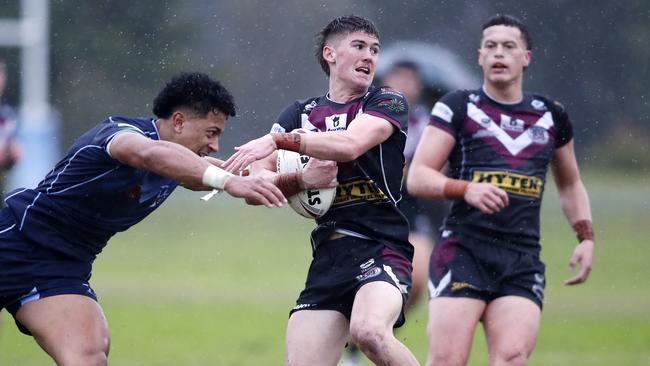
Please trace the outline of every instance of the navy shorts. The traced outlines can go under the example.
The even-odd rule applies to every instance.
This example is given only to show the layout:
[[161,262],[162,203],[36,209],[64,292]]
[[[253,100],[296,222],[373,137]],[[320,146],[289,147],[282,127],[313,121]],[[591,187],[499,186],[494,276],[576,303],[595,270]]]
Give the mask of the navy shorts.
[[[12,213],[7,209],[1,209],[0,214],[0,309],[5,308],[14,316],[22,305],[32,301],[51,296],[66,294],[74,294],[83,295],[97,300],[96,295],[88,283],[91,273],[91,263],[79,261],[64,254],[43,246],[26,238],[18,231],[16,222]],[[30,334],[26,328],[16,321],[18,328],[25,334]]]
[[542,308],[545,284],[545,266],[537,254],[518,251],[512,248],[489,241],[484,241],[458,233],[444,230],[431,255],[430,268],[429,293],[431,298],[438,297],[465,297],[479,299],[488,302],[500,297],[513,295],[528,298]]
[[360,287],[368,283],[376,281],[384,281],[396,287],[402,295],[403,299],[402,311],[394,326],[398,327],[404,324],[405,319],[403,307],[406,303],[411,285],[412,259],[413,248],[406,248],[402,251],[391,248],[376,241],[349,236],[343,236],[342,238],[326,241],[317,247],[313,255],[313,259],[308,272],[305,288],[301,293],[291,313],[302,310],[332,310],[341,312],[349,321],[355,296]]

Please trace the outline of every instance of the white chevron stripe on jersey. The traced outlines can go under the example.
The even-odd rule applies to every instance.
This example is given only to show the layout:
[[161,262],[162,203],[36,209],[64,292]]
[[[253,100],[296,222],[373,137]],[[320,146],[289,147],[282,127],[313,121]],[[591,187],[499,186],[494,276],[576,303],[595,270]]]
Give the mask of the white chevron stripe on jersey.
[[[532,144],[534,140],[526,131],[514,139],[506,132],[486,114],[472,103],[467,103],[467,115],[480,126],[488,131],[503,144],[504,147],[514,156],[518,155],[523,150]],[[547,112],[533,125],[541,127],[547,130],[554,125],[554,124],[551,112]]]
[[438,297],[442,291],[443,290],[450,284],[451,280],[451,270],[449,270],[445,276],[441,279],[437,287],[436,287],[433,283],[430,278],[428,284],[428,285],[430,296],[430,298]]
[[301,128],[305,129],[309,131],[319,131],[319,129],[314,126],[308,119],[309,115],[304,113],[302,114],[301,115]]

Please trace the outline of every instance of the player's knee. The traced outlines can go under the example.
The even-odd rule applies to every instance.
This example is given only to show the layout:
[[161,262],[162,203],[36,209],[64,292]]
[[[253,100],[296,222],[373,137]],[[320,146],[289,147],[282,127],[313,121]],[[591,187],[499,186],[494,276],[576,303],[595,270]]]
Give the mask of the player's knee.
[[459,366],[466,365],[467,361],[467,356],[459,352],[452,352],[452,350],[443,350],[433,349],[429,348],[429,354],[427,358],[426,366]]
[[355,344],[366,354],[380,354],[384,344],[387,338],[392,336],[385,326],[379,322],[365,319],[367,320],[353,321],[350,326],[350,333],[352,341]]
[[514,345],[508,348],[496,351],[490,358],[490,366],[522,366],[527,364],[528,358],[530,353],[525,347],[521,346],[514,346]]
[[95,342],[84,345],[78,349],[72,349],[61,352],[55,358],[57,365],[64,366],[105,366],[108,364],[109,342],[108,336],[100,338]]

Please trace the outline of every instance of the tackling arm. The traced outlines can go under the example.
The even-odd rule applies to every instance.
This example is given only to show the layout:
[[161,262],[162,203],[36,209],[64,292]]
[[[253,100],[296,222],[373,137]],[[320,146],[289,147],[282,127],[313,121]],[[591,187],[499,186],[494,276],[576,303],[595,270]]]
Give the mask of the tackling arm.
[[258,177],[241,177],[230,174],[212,164],[206,159],[201,158],[193,152],[181,145],[166,141],[155,141],[135,133],[121,133],[114,137],[110,145],[110,155],[122,163],[138,169],[145,170],[179,181],[184,187],[194,190],[207,190],[213,188],[224,190],[233,196],[243,198],[270,207],[274,205],[281,206],[286,200],[276,186]]

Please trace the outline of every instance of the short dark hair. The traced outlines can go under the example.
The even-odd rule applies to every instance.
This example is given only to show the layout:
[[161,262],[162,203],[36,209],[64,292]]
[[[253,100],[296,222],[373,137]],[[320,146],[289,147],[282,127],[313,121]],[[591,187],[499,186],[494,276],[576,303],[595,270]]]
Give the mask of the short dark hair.
[[334,36],[342,34],[349,34],[354,32],[361,31],[378,38],[379,40],[379,32],[373,23],[369,20],[365,18],[353,15],[337,17],[325,26],[316,36],[316,46],[315,55],[323,71],[329,76],[330,74],[329,65],[322,55],[322,51],[328,40]]
[[482,27],[482,31],[489,27],[501,25],[512,27],[519,29],[522,37],[526,45],[527,50],[532,50],[532,39],[525,25],[517,18],[513,16],[509,15],[495,15],[486,22]]
[[219,111],[225,114],[227,119],[227,117],[236,115],[236,107],[233,97],[227,89],[204,73],[194,72],[188,73],[184,72],[174,76],[157,95],[153,102],[153,113],[159,118],[169,118],[178,108],[187,108],[193,111],[200,117],[205,117],[210,112],[215,112]]

